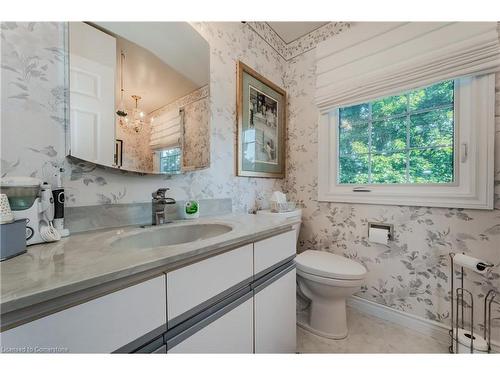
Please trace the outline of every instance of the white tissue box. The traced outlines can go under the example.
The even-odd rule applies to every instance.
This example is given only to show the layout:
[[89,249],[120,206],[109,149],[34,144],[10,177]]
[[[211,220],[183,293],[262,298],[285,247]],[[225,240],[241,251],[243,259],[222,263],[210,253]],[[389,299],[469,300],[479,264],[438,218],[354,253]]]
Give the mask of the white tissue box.
[[294,202],[287,202],[281,203],[272,201],[271,204],[271,211],[273,212],[277,212],[277,213],[293,211],[296,207],[296,203]]

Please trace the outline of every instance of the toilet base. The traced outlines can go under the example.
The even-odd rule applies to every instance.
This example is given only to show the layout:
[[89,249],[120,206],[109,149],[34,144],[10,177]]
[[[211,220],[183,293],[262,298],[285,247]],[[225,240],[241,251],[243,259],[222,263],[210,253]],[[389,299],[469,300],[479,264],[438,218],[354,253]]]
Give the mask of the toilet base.
[[306,313],[299,313],[297,316],[297,324],[298,326],[315,335],[326,338],[331,339],[339,340],[344,339],[348,336],[348,332],[346,329],[345,333],[341,334],[331,334],[321,331],[315,329],[311,327],[308,323],[308,314]]

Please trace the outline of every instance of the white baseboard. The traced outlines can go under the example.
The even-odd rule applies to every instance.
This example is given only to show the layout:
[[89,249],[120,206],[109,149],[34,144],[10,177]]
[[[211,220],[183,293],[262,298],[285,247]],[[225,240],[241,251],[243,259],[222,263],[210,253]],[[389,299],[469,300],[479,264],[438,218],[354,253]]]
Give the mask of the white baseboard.
[[[359,311],[413,330],[417,332],[431,337],[441,343],[449,345],[450,341],[449,336],[449,331],[450,327],[441,323],[426,319],[373,302],[356,296],[353,296],[347,300],[347,305]],[[492,351],[497,353],[500,352],[500,343],[491,341]]]

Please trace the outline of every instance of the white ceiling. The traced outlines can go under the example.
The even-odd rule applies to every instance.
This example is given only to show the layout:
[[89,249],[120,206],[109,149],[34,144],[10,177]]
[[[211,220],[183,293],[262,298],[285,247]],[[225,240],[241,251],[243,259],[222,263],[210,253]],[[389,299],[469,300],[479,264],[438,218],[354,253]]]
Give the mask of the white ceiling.
[[95,22],[95,24],[144,48],[150,51],[167,64],[197,84],[201,87],[209,82],[210,51],[208,42],[187,22]]
[[267,22],[269,25],[287,44],[305,35],[326,24],[330,22]]
[[[188,77],[180,73],[147,49],[142,47],[123,38],[117,36],[117,70],[120,66],[120,51],[124,51],[125,57],[123,74],[124,86],[124,97],[126,108],[134,108],[135,102],[131,95],[138,95],[142,98],[139,105],[147,114],[186,95],[200,87]],[[118,106],[120,99],[120,86],[117,81],[116,90],[116,103]]]

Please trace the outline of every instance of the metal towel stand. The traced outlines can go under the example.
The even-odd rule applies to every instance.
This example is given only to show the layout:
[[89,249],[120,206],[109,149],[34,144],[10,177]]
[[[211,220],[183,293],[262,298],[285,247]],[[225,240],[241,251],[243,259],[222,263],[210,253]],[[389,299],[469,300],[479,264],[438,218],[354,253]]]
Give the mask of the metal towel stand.
[[[451,273],[450,272],[451,286],[450,296],[451,304],[451,325],[449,333],[450,339],[449,353],[458,353],[459,342],[458,337],[458,332],[459,328],[466,328],[464,315],[465,305],[464,295],[468,297],[471,309],[469,326],[470,328],[470,353],[474,353],[474,297],[471,291],[464,287],[464,268],[460,266],[460,287],[454,289],[454,257],[455,253],[449,253]],[[490,289],[484,298],[484,333],[483,337],[487,344],[487,348],[488,354],[491,350],[491,304],[496,302],[497,293],[494,289]],[[494,265],[487,265],[489,269]]]

